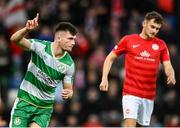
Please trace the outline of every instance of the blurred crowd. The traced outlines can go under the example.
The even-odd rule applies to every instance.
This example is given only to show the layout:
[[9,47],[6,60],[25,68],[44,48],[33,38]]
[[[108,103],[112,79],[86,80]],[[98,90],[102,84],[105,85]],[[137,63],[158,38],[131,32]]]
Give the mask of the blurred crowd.
[[29,38],[37,38],[37,39],[53,41],[53,34],[55,25],[61,21],[68,21],[75,25],[79,31],[76,41],[76,45],[71,54],[76,64],[76,72],[74,86],[74,97],[69,101],[63,101],[60,96],[61,85],[58,86],[56,93],[56,102],[54,106],[54,110],[49,127],[65,126],[74,127],[74,126],[85,127],[106,127],[110,126],[118,127],[122,126],[123,120],[121,103],[122,95],[122,89],[124,77],[124,56],[121,56],[113,65],[109,77],[109,83],[110,87],[107,93],[99,91],[99,85],[101,80],[102,70],[102,66],[106,56],[125,34],[139,33],[141,29],[141,23],[146,13],[153,10],[160,12],[164,18],[164,23],[160,31],[158,36],[166,42],[169,49],[173,67],[175,70],[177,83],[176,83],[175,87],[170,88],[166,86],[166,78],[160,65],[157,86],[157,94],[155,102],[154,109],[150,126],[154,127],[169,126],[175,127],[180,125],[180,110],[178,106],[180,106],[180,58],[179,53],[180,43],[180,1],[176,0],[0,0],[0,96],[0,126],[8,126],[10,118],[10,112],[17,93],[17,91],[25,73],[30,57],[30,53],[24,51],[15,45],[10,41],[10,37],[14,32],[23,27],[28,19],[32,19],[36,16],[36,12],[40,14],[39,28],[35,31],[30,32],[27,36]]

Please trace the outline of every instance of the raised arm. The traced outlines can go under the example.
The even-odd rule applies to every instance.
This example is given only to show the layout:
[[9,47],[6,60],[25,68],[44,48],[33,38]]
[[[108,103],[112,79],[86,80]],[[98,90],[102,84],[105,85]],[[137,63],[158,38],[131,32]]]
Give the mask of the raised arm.
[[101,91],[108,91],[108,85],[109,87],[108,80],[108,75],[112,65],[114,61],[117,57],[117,55],[113,52],[112,52],[106,57],[103,67],[103,71],[101,72],[103,72],[102,76],[102,80],[99,87]]
[[39,16],[38,12],[36,16],[33,20],[29,20],[26,22],[26,26],[23,28],[14,33],[11,37],[10,40],[15,43],[21,47],[26,50],[29,50],[31,48],[31,44],[28,39],[25,38],[25,36],[28,32],[37,28],[38,26],[38,22]]
[[165,61],[164,63],[163,61],[163,66],[165,73],[165,74],[167,77],[167,84],[170,86],[175,85],[175,83],[176,83],[174,70],[172,66],[170,61]]

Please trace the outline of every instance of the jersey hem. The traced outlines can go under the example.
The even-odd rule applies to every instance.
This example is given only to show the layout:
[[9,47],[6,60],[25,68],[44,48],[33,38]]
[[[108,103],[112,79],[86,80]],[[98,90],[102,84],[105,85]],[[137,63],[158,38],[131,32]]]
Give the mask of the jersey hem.
[[45,107],[36,105],[30,102],[23,99],[19,97],[18,96],[19,99],[27,103],[39,108],[53,108],[51,107]]
[[149,97],[143,96],[139,94],[134,94],[123,92],[123,96],[128,95],[136,96],[142,98],[143,98],[154,101],[155,98],[153,97]]

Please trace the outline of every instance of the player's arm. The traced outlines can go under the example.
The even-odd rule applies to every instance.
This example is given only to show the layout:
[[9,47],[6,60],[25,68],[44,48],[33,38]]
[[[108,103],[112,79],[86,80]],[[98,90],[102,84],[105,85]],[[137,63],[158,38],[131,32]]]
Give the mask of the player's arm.
[[75,72],[75,64],[73,63],[67,70],[66,74],[63,81],[63,88],[61,93],[62,97],[64,100],[68,100],[72,98],[73,94],[73,83]]
[[176,82],[175,77],[175,73],[170,61],[164,61],[163,64],[164,71],[166,76],[167,76],[167,84],[170,85],[175,85]]
[[100,84],[100,90],[103,91],[108,91],[108,85],[109,87],[108,82],[108,75],[112,65],[114,61],[118,56],[112,51],[113,52],[110,52],[108,56],[106,58],[103,65],[102,80]]
[[37,28],[38,27],[38,23],[39,15],[38,13],[35,18],[33,20],[29,20],[26,22],[26,26],[23,28],[14,33],[11,37],[10,40],[15,43],[21,47],[26,50],[29,50],[31,48],[31,44],[29,40],[25,38],[25,36],[28,32]]

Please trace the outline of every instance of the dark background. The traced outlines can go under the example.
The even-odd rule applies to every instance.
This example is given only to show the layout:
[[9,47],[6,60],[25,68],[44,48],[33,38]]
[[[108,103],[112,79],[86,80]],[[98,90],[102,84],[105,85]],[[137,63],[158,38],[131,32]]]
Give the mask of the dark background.
[[124,77],[124,66],[123,55],[114,63],[109,76],[110,90],[106,93],[100,92],[98,88],[101,80],[103,62],[106,56],[125,34],[139,33],[141,29],[141,23],[145,14],[149,11],[157,11],[163,15],[165,23],[157,36],[166,42],[170,52],[172,64],[175,70],[177,83],[175,87],[169,89],[166,85],[166,79],[161,66],[159,69],[159,74],[157,82],[157,94],[155,102],[154,109],[150,126],[160,127],[161,126],[180,126],[180,109],[178,109],[180,105],[180,90],[179,86],[180,82],[180,60],[179,56],[180,26],[180,0],[23,0],[0,0],[0,90],[1,94],[0,105],[0,126],[8,126],[10,118],[10,112],[20,84],[25,73],[30,57],[29,52],[25,52],[9,41],[10,37],[14,32],[23,27],[28,19],[32,19],[36,16],[36,12],[40,13],[40,28],[28,34],[27,37],[53,41],[53,31],[56,24],[61,21],[69,21],[78,27],[79,32],[76,44],[71,54],[77,66],[77,70],[74,85],[74,95],[71,101],[66,102],[62,101],[59,92],[60,88],[57,89],[56,100],[54,107],[54,111],[50,125],[51,127],[62,126],[67,126],[71,127],[76,126],[114,126],[118,127],[122,126],[123,117],[122,112],[121,96]]

